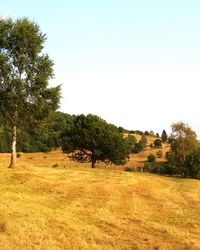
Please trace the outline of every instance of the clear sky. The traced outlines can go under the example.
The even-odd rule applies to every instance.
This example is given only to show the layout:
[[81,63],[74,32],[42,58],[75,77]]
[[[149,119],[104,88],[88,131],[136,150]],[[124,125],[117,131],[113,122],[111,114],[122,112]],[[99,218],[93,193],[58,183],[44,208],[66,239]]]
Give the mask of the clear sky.
[[199,106],[200,82],[200,0],[194,0],[61,0],[36,0],[32,1],[22,0],[0,0],[0,15],[4,17],[10,17],[14,18],[26,16],[38,23],[43,33],[47,35],[45,50],[55,62],[54,68],[55,76],[51,84],[62,84],[62,92],[61,111],[71,114],[92,113],[100,116],[109,122],[129,129],[152,130],[159,133],[165,128],[169,133],[171,122],[183,121],[187,123],[200,135],[200,110]]

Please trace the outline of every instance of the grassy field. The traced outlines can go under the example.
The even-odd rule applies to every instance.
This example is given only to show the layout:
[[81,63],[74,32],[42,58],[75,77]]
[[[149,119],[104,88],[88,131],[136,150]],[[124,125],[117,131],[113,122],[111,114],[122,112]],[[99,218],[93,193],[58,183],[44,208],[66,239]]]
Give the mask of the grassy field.
[[[12,170],[6,168],[9,159],[7,154],[0,154],[0,249],[6,250],[37,249],[106,249],[200,249],[200,181],[188,179],[171,178],[139,173],[131,173],[120,171],[114,171],[106,169],[95,169],[85,168],[84,164],[78,166],[68,161],[65,155],[56,158],[60,152],[45,154],[23,154],[18,160],[17,168]],[[60,167],[52,168],[56,162]],[[63,168],[64,159],[67,164]]]

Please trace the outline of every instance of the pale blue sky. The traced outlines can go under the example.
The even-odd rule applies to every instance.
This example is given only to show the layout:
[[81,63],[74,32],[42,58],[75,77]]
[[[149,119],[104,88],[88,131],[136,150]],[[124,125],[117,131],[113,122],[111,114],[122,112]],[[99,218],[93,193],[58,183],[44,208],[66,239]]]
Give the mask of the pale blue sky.
[[13,18],[26,16],[38,23],[42,31],[47,34],[45,50],[54,61],[55,77],[51,84],[62,84],[62,94],[61,111],[72,114],[93,113],[116,125],[131,129],[152,130],[160,132],[164,129],[170,130],[170,123],[181,120],[188,123],[200,135],[199,85],[200,78],[200,1],[196,0],[142,0],[138,1],[130,0],[103,0],[99,1],[91,0],[75,0],[71,1],[65,0],[50,1],[1,0],[0,5],[0,15]]

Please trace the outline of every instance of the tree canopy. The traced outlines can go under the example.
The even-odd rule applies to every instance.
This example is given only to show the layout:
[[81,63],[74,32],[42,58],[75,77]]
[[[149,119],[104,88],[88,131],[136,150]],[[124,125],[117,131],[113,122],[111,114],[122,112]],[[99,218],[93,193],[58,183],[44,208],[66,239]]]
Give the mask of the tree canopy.
[[162,141],[159,139],[155,139],[154,141],[154,145],[157,149],[158,148],[162,147]]
[[22,18],[15,21],[11,19],[0,19],[0,109],[1,117],[3,117],[3,123],[12,128],[12,151],[10,167],[15,166],[16,156],[16,150],[17,128],[19,125],[27,121],[30,123],[40,120],[48,116],[50,112],[57,109],[58,107],[60,95],[60,86],[52,88],[48,87],[48,82],[53,76],[53,63],[47,54],[42,54],[42,50],[46,39],[45,35],[40,32],[39,26],[26,18]]
[[187,173],[187,175],[193,178],[200,179],[200,148],[198,148],[196,149],[186,156],[185,166]]
[[71,127],[67,129],[63,135],[64,139],[63,150],[65,152],[72,153],[72,158],[77,161],[88,161],[92,163],[92,168],[94,168],[97,161],[110,162],[117,164],[124,164],[129,156],[130,150],[130,146],[119,131],[118,128],[113,125],[108,123],[99,117],[91,114],[87,115],[80,115],[76,116]]
[[168,161],[171,163],[176,165],[180,174],[186,175],[186,171],[185,164],[186,156],[196,149],[198,145],[197,136],[195,132],[186,124],[182,122],[180,122],[172,124],[172,132],[170,135],[169,140],[170,146],[170,150],[168,154]]

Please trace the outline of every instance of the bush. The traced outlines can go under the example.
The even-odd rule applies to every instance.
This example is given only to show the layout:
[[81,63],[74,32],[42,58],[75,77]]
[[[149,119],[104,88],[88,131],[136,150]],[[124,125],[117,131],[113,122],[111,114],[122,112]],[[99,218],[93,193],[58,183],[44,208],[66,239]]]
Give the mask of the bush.
[[169,175],[173,175],[177,174],[177,170],[176,166],[168,164],[169,163],[155,164],[147,162],[146,162],[144,166],[144,172],[148,172],[158,174]]
[[159,139],[155,139],[154,141],[154,145],[157,149],[158,148],[162,147],[162,141]]
[[162,166],[163,170],[163,174],[166,174],[173,175],[177,174],[177,167],[174,165],[167,163],[163,163]]
[[133,153],[137,153],[141,152],[144,148],[144,146],[141,142],[141,141],[138,143],[136,143],[133,149]]
[[185,165],[187,173],[187,175],[188,175],[193,178],[200,179],[200,148],[198,148],[188,155],[187,154]]
[[126,166],[124,169],[126,172],[134,172],[135,170],[131,167]]
[[150,163],[154,163],[156,159],[155,155],[151,154],[149,154],[148,158],[147,156],[147,161]]

